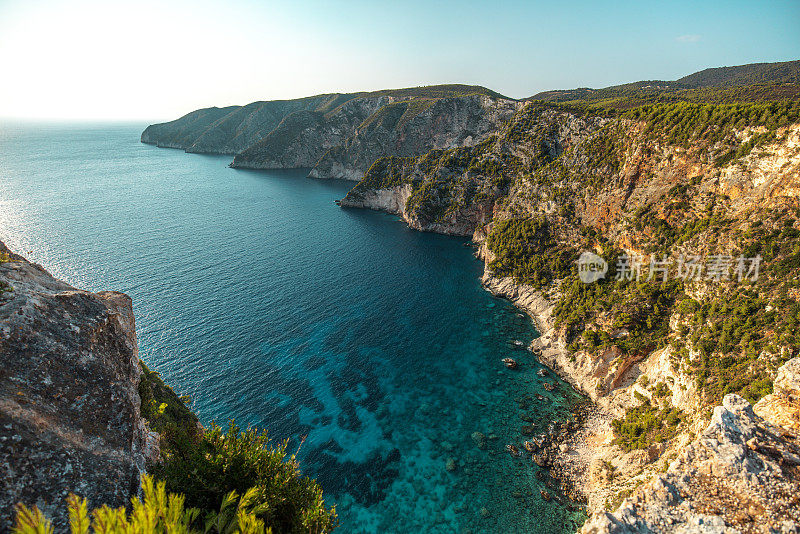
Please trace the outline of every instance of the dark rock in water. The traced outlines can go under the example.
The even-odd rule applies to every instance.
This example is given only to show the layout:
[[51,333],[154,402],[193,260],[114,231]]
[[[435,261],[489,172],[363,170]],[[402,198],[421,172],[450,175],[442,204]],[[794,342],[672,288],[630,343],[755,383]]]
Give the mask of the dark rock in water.
[[[149,433],[140,414],[140,400],[137,389],[141,374],[131,299],[122,293],[110,292],[92,293],[78,290],[54,278],[41,267],[12,254],[10,262],[0,263],[0,281],[14,288],[0,304],[0,364],[3,376],[0,392],[0,473],[4,487],[0,494],[0,532],[10,528],[14,505],[19,502],[37,506],[54,521],[57,531],[65,530],[67,523],[65,499],[70,492],[87,498],[91,505],[125,506],[137,492],[146,459],[157,457],[157,435]],[[8,249],[0,242],[0,252],[9,253]]]
[[531,425],[524,425],[521,430],[522,434],[526,436],[534,436],[536,432],[535,426]]
[[512,369],[516,369],[518,368],[518,364],[514,359],[510,358],[503,358],[502,361],[507,368]]
[[539,491],[542,497],[545,501],[549,501],[551,500],[551,496],[549,492],[543,489]]
[[446,464],[445,466],[447,471],[450,472],[454,472],[457,468],[455,460],[453,458],[449,458],[446,460]]
[[532,457],[533,462],[540,467],[544,467],[548,465],[547,459],[545,455],[542,453],[538,454],[534,454]]

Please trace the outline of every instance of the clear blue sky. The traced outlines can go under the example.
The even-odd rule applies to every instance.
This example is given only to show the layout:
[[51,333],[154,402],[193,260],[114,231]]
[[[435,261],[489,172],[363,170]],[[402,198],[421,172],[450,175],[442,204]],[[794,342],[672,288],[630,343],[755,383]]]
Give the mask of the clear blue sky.
[[524,97],[543,90],[581,86],[600,87],[644,79],[673,79],[707,67],[800,59],[800,1],[741,1],[611,2],[585,1],[399,2],[359,1],[343,2],[230,0],[226,1],[0,0],[0,116],[102,119],[168,119],[200,107],[315,94],[459,82],[484,85],[512,97]]

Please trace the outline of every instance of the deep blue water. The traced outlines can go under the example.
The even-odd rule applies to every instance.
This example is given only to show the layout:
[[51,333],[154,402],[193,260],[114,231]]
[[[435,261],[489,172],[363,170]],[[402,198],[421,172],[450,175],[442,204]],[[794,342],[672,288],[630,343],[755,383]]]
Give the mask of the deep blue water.
[[[306,439],[300,450],[303,469],[320,480],[329,502],[337,504],[344,532],[556,532],[573,530],[571,521],[579,516],[541,498],[536,465],[503,452],[506,443],[521,443],[522,415],[533,417],[542,432],[550,420],[566,418],[575,395],[563,384],[552,394],[542,390],[534,357],[524,348],[536,334],[530,319],[480,288],[481,265],[463,239],[411,231],[394,216],[365,210],[341,210],[334,203],[353,183],[306,180],[302,171],[248,171],[227,169],[228,157],[196,155],[139,144],[138,137],[145,125],[36,125],[0,124],[0,240],[79,288],[121,290],[133,296],[141,358],[181,394],[188,394],[203,422],[228,420],[265,427],[276,438]],[[508,355],[522,362],[520,371],[505,371],[499,360]],[[487,450],[479,450],[470,436],[477,431],[489,436]],[[451,457],[456,463],[453,473],[444,468]]]

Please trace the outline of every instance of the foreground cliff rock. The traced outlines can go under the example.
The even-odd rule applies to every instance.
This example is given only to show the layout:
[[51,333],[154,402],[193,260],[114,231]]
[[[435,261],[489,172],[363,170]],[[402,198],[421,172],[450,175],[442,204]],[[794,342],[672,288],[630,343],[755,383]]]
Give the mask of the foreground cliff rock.
[[756,415],[748,402],[736,395],[727,395],[722,406],[715,407],[711,422],[699,437],[684,450],[680,457],[672,462],[666,472],[636,491],[614,513],[597,513],[580,530],[585,534],[657,532],[704,532],[709,533],[742,532],[787,533],[798,532],[800,528],[800,437],[796,432],[772,425]]
[[140,415],[140,402],[137,387],[141,373],[131,302],[129,296],[116,292],[92,293],[76,289],[54,278],[42,268],[11,252],[0,242],[0,479],[4,482],[0,495],[0,531],[11,527],[14,505],[19,502],[38,506],[61,530],[67,525],[65,499],[70,492],[86,497],[91,505],[124,506],[138,489],[146,459],[152,457],[156,443]]

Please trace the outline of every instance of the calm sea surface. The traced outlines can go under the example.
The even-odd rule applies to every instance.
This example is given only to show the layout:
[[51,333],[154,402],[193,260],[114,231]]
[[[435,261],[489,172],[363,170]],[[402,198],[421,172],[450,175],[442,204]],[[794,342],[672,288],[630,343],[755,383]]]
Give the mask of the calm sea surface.
[[[507,443],[521,444],[523,415],[544,432],[550,420],[565,419],[576,395],[562,383],[554,392],[543,391],[534,357],[523,348],[537,335],[530,320],[480,288],[481,265],[463,239],[411,231],[395,217],[366,210],[342,210],[334,204],[354,183],[305,179],[302,171],[245,171],[226,168],[231,158],[188,154],[138,143],[143,124],[87,125],[0,124],[0,240],[80,289],[124,291],[133,297],[142,359],[180,393],[192,396],[194,408],[204,422],[229,420],[265,427],[276,438],[306,439],[300,453],[304,471],[320,480],[328,501],[337,505],[343,532],[557,532],[573,530],[580,516],[554,501],[544,502],[535,464],[503,452]],[[499,360],[508,355],[521,361],[520,371],[506,371]],[[486,435],[486,449],[476,447],[474,432]]]

